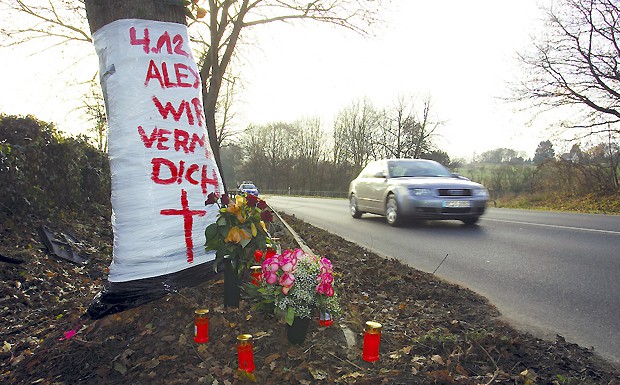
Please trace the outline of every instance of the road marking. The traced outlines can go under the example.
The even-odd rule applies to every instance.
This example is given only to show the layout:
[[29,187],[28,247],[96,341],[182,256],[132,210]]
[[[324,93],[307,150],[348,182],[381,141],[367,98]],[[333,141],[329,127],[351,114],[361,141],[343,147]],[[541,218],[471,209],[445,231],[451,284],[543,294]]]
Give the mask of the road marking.
[[538,226],[555,228],[573,230],[585,231],[603,233],[611,234],[620,235],[619,231],[604,230],[583,228],[567,226],[555,225],[526,222],[513,221],[507,220],[493,219],[482,217],[483,220],[488,221],[492,221],[517,224]]

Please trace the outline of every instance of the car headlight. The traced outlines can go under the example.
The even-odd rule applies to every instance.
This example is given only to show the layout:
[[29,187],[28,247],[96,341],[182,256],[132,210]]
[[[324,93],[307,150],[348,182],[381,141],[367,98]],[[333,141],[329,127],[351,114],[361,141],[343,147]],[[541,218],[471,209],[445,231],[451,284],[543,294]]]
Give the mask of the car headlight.
[[411,188],[409,189],[410,195],[417,196],[427,196],[432,194],[432,192],[430,189],[424,188]]
[[474,196],[477,197],[488,198],[489,196],[488,192],[486,188],[479,188],[474,190]]

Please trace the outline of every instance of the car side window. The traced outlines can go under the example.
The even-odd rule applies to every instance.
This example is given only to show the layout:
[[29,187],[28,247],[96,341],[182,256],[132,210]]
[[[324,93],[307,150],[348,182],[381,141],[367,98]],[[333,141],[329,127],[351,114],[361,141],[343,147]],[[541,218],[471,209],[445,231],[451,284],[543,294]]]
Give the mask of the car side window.
[[382,162],[373,162],[366,166],[360,175],[364,178],[377,178],[377,174],[381,173],[384,171],[383,164]]

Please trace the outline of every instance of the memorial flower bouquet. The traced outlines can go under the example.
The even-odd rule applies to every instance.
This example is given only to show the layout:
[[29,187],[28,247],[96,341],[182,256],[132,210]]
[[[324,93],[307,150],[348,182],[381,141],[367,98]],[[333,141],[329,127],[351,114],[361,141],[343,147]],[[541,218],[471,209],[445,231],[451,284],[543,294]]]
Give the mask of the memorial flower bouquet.
[[205,247],[207,251],[216,250],[215,263],[216,272],[221,264],[226,261],[230,263],[237,276],[241,277],[246,269],[255,262],[254,252],[272,247],[272,241],[269,235],[266,224],[273,221],[273,215],[265,201],[251,194],[237,194],[232,200],[227,194],[220,197],[211,192],[207,198],[205,205],[211,205],[216,204],[220,207],[217,220],[206,228],[205,233],[206,242]]
[[262,281],[257,291],[262,301],[258,305],[273,304],[275,314],[283,316],[288,325],[292,325],[295,318],[311,318],[312,314],[315,309],[333,314],[338,314],[340,310],[337,294],[334,287],[333,265],[329,259],[322,257],[316,257],[298,248],[294,250],[286,250],[279,254],[275,254],[268,257],[262,262]]

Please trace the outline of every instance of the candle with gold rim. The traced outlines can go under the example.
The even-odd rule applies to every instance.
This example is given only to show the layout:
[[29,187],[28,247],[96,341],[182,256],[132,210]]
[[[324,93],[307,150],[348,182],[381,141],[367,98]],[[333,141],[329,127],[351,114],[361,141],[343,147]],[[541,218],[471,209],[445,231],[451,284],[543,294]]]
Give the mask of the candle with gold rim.
[[259,265],[255,265],[250,267],[251,277],[252,275],[252,279],[251,281],[254,285],[259,286],[261,281],[262,281],[262,267]]
[[369,321],[365,325],[365,330],[363,346],[363,352],[362,356],[365,361],[372,362],[379,360],[379,351],[381,335],[382,326],[379,322]]
[[209,324],[209,320],[208,316],[209,310],[207,309],[199,309],[195,310],[194,329],[195,335],[193,340],[197,343],[204,343],[208,342],[209,338],[208,331]]
[[255,367],[253,351],[253,336],[250,334],[242,334],[237,337],[238,366],[239,370],[242,370],[250,373],[254,371]]

